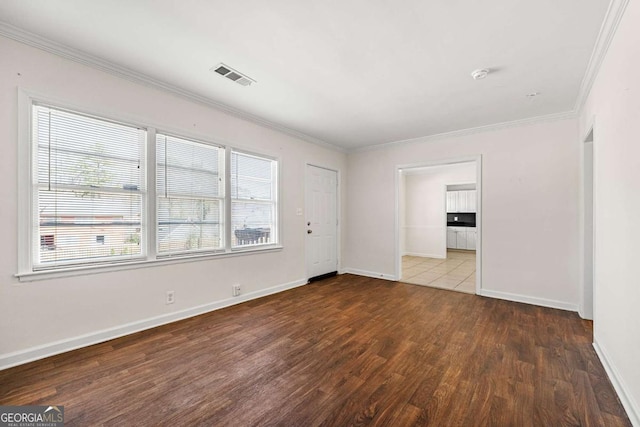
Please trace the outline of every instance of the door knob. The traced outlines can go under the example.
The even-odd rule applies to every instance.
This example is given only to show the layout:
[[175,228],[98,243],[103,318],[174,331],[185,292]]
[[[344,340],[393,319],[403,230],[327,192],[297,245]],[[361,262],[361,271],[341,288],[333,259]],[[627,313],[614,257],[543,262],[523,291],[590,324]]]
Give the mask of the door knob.
[[309,234],[312,234],[312,230],[307,230],[308,235]]

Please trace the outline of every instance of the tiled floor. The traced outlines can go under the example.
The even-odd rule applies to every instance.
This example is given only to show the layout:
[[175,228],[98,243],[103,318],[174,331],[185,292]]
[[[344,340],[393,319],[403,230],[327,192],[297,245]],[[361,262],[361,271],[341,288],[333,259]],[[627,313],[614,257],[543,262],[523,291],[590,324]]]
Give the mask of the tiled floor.
[[440,288],[448,289],[468,293],[475,293],[476,285],[476,251],[468,251],[448,250],[446,259],[440,259],[411,256],[403,256],[402,261],[402,282]]

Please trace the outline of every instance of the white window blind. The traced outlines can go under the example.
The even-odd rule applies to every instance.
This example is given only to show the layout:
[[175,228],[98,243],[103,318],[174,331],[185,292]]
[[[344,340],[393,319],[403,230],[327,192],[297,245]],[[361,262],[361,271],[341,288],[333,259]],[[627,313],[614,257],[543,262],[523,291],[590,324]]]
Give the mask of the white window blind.
[[209,250],[219,250],[224,248],[223,218],[224,206],[224,150],[219,147],[162,134],[157,134],[156,139],[157,171],[157,242],[159,254],[167,254]]
[[271,159],[234,151],[232,151],[230,176],[231,182],[231,208],[232,248],[277,243],[276,217],[277,213],[277,162]]
[[144,255],[144,228],[143,217],[145,172],[144,162],[146,131],[139,128],[40,105],[34,105],[32,142],[34,150],[33,207],[33,268],[45,268],[68,264],[80,264],[99,261],[129,259]]
[[[22,169],[20,183],[20,212],[30,212],[20,217],[19,232],[25,245],[18,245],[20,277],[27,277],[34,273],[39,277],[67,271],[82,271],[78,266],[96,268],[117,265],[116,269],[132,260],[153,262],[172,257],[229,253],[235,250],[254,250],[271,249],[278,241],[278,207],[277,192],[278,162],[270,158],[208,143],[158,132],[153,128],[95,116],[31,99],[22,114],[30,114],[31,127],[28,145],[20,145],[20,161],[25,163],[27,154],[31,168]],[[149,198],[147,185],[155,186],[154,199]],[[155,167],[147,167],[147,154],[156,161]]]

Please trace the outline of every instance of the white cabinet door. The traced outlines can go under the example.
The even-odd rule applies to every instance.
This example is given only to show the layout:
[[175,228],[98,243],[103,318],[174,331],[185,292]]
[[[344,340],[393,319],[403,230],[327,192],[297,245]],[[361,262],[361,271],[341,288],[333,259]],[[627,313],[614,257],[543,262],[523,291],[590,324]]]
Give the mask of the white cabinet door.
[[446,198],[447,212],[450,213],[454,213],[458,212],[458,200],[456,192],[447,192],[446,194]]
[[468,234],[465,228],[459,228],[457,232],[457,237],[456,241],[457,245],[456,248],[459,249],[467,249],[467,234]]
[[458,248],[457,247],[457,239],[456,235],[457,233],[454,227],[447,227],[447,248],[454,249]]
[[477,191],[475,190],[471,190],[467,192],[467,206],[468,212],[473,212],[474,214],[477,210]]
[[458,208],[457,212],[468,212],[468,206],[467,197],[468,191],[457,191]]
[[448,213],[469,212],[475,213],[477,210],[477,194],[476,190],[470,190],[466,191],[448,191],[446,194],[446,205]]
[[471,250],[476,250],[477,231],[476,228],[469,228],[467,231],[466,249]]

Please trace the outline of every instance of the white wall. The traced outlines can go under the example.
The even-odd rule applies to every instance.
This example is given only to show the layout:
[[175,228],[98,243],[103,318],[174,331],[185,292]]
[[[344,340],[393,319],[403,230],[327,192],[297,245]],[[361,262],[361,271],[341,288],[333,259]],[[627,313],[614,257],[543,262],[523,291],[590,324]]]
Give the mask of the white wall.
[[463,163],[454,165],[436,166],[427,168],[407,169],[403,170],[405,199],[403,208],[405,217],[400,221],[404,224],[399,231],[404,235],[404,245],[400,246],[403,254],[440,258],[446,258],[446,184],[475,183],[476,179],[476,163]]
[[439,140],[391,145],[372,150],[350,153],[348,157],[348,190],[349,196],[347,250],[344,264],[348,270],[380,277],[397,278],[395,259],[395,171],[397,166],[482,155],[482,284],[484,294],[576,310],[578,298],[578,184],[579,148],[577,144],[577,121],[571,119],[484,132]]
[[591,126],[594,125],[594,183],[595,270],[594,283],[594,342],[632,421],[640,427],[640,277],[638,266],[640,259],[640,160],[640,86],[638,81],[640,67],[640,3],[630,1],[603,62],[580,118],[580,140],[584,140]]
[[[0,38],[0,161],[0,231],[4,243],[0,247],[0,367],[88,342],[97,337],[108,337],[186,313],[193,313],[204,305],[225,304],[231,297],[231,284],[240,283],[245,295],[256,295],[277,286],[292,286],[305,282],[304,235],[304,216],[296,216],[296,208],[304,208],[304,171],[306,162],[338,170],[341,178],[342,216],[346,206],[345,176],[346,156],[342,153],[321,147],[150,87],[129,81],[4,38]],[[21,283],[13,276],[17,271],[17,123],[18,87],[23,88],[90,109],[138,119],[145,123],[163,124],[171,128],[226,142],[232,145],[279,158],[281,174],[281,242],[285,249],[279,251],[114,272]],[[164,305],[164,295],[167,290],[175,290],[176,304]],[[251,89],[238,87],[239,91]]]

